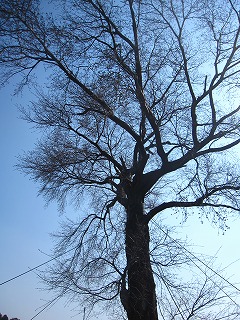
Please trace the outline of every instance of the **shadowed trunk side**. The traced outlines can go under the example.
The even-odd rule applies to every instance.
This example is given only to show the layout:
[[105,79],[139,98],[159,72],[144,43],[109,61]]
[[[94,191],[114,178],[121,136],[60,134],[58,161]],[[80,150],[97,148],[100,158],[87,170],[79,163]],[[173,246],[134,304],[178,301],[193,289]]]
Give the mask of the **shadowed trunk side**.
[[148,225],[144,216],[143,202],[136,197],[132,196],[129,200],[127,211],[126,232],[126,251],[128,270],[127,277],[128,275],[128,303],[127,310],[128,320],[158,320],[157,310],[157,306],[155,289],[155,285],[150,259],[149,246],[150,238]]

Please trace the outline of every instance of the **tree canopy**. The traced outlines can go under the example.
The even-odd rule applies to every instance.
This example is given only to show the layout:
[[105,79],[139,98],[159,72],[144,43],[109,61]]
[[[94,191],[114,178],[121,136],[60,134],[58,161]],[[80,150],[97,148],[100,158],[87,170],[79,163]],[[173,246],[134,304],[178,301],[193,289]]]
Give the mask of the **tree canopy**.
[[[37,87],[37,99],[27,108],[22,109],[25,118],[45,133],[34,150],[22,157],[20,168],[40,184],[40,191],[48,201],[56,200],[62,209],[67,201],[80,205],[79,221],[68,222],[59,233],[56,254],[69,252],[53,271],[52,277],[47,279],[49,286],[63,294],[78,294],[89,298],[91,302],[102,300],[114,300],[120,293],[124,293],[128,303],[123,304],[129,319],[157,319],[157,302],[155,286],[156,278],[161,284],[167,281],[160,271],[160,266],[176,265],[181,257],[179,246],[165,235],[169,232],[160,223],[162,212],[182,212],[186,217],[192,212],[205,216],[225,229],[228,216],[239,212],[240,181],[238,161],[233,154],[240,141],[239,111],[240,19],[239,2],[232,0],[213,1],[209,0],[166,1],[162,0],[79,0],[53,1],[54,7],[44,7],[43,2],[32,0],[2,0],[0,6],[0,59],[3,81],[17,74],[22,74],[21,87],[38,81],[38,75],[44,66],[47,77],[44,88]],[[82,203],[88,204],[82,213]]]

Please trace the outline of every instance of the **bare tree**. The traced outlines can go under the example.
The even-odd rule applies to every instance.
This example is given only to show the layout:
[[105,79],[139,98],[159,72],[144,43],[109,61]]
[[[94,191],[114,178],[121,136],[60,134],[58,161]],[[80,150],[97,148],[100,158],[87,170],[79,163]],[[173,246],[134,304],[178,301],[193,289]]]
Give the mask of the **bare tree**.
[[[39,65],[45,64],[49,76],[47,88],[38,91],[39,100],[32,103],[30,110],[23,111],[26,119],[44,131],[45,135],[34,151],[28,153],[22,160],[21,168],[41,184],[40,192],[49,200],[57,200],[62,207],[67,199],[71,202],[89,201],[89,208],[81,216],[78,222],[68,223],[59,236],[58,251],[74,248],[55,271],[54,288],[61,288],[65,294],[71,292],[90,297],[93,301],[114,299],[121,291],[128,319],[158,319],[157,302],[150,236],[152,222],[168,209],[183,210],[187,216],[189,209],[204,214],[224,227],[228,215],[239,212],[239,173],[231,153],[240,142],[238,93],[240,64],[239,47],[240,18],[238,1],[232,0],[213,1],[209,0],[166,1],[158,0],[81,0],[57,1],[51,15],[37,0],[2,0],[0,6],[0,59],[4,81],[19,72],[23,77],[20,85],[28,84],[33,75],[38,75]],[[81,282],[83,274],[86,282]]]

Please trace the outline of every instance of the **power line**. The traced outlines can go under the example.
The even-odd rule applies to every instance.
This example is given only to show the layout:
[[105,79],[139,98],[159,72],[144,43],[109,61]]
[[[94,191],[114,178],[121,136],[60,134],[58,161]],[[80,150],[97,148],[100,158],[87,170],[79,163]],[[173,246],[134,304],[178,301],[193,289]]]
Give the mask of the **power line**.
[[[240,289],[238,288],[233,284],[205,263],[199,258],[180,244],[177,240],[173,238],[166,232],[162,229],[156,221],[153,222],[161,229],[163,233],[179,246],[190,255],[194,257],[194,259],[195,259],[201,263],[207,268],[219,277],[226,282],[236,290],[240,292]],[[74,250],[77,247],[74,247],[67,251],[56,256],[28,270],[1,283],[0,282],[0,286],[12,281],[33,271],[45,265]],[[199,267],[198,268],[201,270]]]
[[30,269],[22,273],[7,280],[1,283],[0,284],[1,285],[3,285],[20,277],[37,269],[46,264],[47,264],[57,258],[53,258],[49,260]]
[[[58,255],[28,270],[1,283],[0,282],[0,286],[12,281],[33,271],[49,263],[74,250],[78,247],[76,245],[76,247],[69,249],[69,250]],[[36,318],[38,316],[44,311],[48,308],[55,304],[61,297],[62,296],[57,296],[57,297],[53,299],[44,306],[42,307],[40,311],[35,314],[30,320],[32,320]]]
[[[208,265],[194,254],[187,249],[183,246],[182,246],[180,242],[173,238],[165,231],[161,227],[155,220],[154,223],[159,227],[162,232],[174,242],[185,251],[188,253],[186,254],[185,252],[185,254],[190,260],[200,271],[206,275],[206,274],[202,269],[200,266],[199,267],[195,261],[189,257],[189,255],[202,264],[208,269],[229,285],[239,292],[240,292],[240,289],[238,288],[228,280]],[[239,307],[239,304],[234,301],[223,289],[219,287],[219,285],[215,283],[216,282],[212,280],[211,277],[206,277],[210,280],[211,280],[213,284],[217,285],[222,292],[238,307]]]
[[77,248],[75,247],[67,251],[58,255],[57,256],[50,259],[30,269],[9,279],[1,283],[0,282],[0,286],[12,281],[33,271],[53,261],[75,249]]
[[29,320],[32,320],[36,318],[36,317],[49,307],[50,307],[56,303],[57,303],[57,301],[62,297],[60,296],[59,296],[55,298],[49,302],[37,313]]
[[[158,224],[156,220],[153,220],[153,223],[158,226],[159,229],[168,237],[181,248],[188,253],[184,253],[187,258],[206,276],[208,280],[209,280],[221,290],[229,300],[239,308],[240,306],[237,302],[233,300],[233,299],[222,287],[211,278],[213,277],[208,276],[200,266],[194,261],[195,259],[202,264],[208,269],[229,285],[239,292],[240,292],[240,289],[238,288],[233,284],[209,266],[203,261],[194,254],[184,247],[180,242],[173,238],[167,233],[169,232],[164,231],[162,227]],[[181,316],[182,316],[182,313],[175,301],[169,288],[167,287],[165,282],[163,280],[163,282],[167,289],[171,297]],[[189,257],[192,255],[193,259]]]
[[[186,252],[187,252],[189,258],[192,262],[201,272],[205,273],[189,256],[189,255],[202,264],[208,269],[240,293],[240,289],[238,288],[220,274],[213,269],[203,261],[194,254],[187,249],[179,242],[175,239],[171,237],[168,233],[164,231],[156,221],[153,222],[160,228],[162,232],[180,247]],[[29,273],[55,260],[56,260],[62,256],[76,249],[79,246],[75,246],[77,247],[72,248],[67,251],[60,254],[30,269],[7,280],[1,283],[0,282],[0,286],[12,281]],[[45,305],[41,310],[30,319],[31,320],[35,319],[36,317],[49,307],[50,307],[58,301],[58,300],[62,297],[58,296],[52,300]],[[224,290],[220,288],[224,293],[227,297],[228,296],[231,301],[238,306],[239,306]],[[216,285],[217,285],[209,276],[208,278]]]
[[[167,236],[179,246],[190,255],[195,259],[202,264],[208,269],[220,278],[231,286],[236,290],[240,292],[240,289],[233,284],[224,277],[218,273],[218,272],[213,269],[203,261],[194,254],[187,249],[183,246],[176,240],[174,239],[167,233],[161,228],[161,229],[166,236]],[[191,261],[197,266],[195,267],[199,268],[201,272],[202,271],[200,267],[196,265],[192,259]],[[238,261],[237,259],[236,261]]]

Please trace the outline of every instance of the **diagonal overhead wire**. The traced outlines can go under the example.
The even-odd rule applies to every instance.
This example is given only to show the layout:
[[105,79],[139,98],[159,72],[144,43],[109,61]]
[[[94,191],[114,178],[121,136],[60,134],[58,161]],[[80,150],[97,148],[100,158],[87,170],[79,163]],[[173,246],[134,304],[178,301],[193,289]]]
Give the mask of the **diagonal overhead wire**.
[[1,283],[0,282],[0,286],[12,281],[29,273],[49,263],[70,252],[74,250],[75,249],[77,249],[74,247],[69,250],[54,257],[34,267],[29,269],[28,270],[17,275]]
[[[201,272],[205,274],[210,281],[215,285],[218,286],[221,291],[238,307],[240,307],[240,306],[237,302],[233,300],[233,298],[218,285],[211,277],[207,276],[203,269],[193,260],[196,260],[206,267],[208,269],[217,276],[229,285],[239,292],[240,292],[240,289],[237,287],[232,283],[212,268],[199,258],[193,253],[183,246],[180,242],[173,238],[165,231],[161,227],[155,220],[154,222],[155,226],[156,224],[160,230],[175,243],[186,252],[185,254],[190,260]],[[191,256],[195,259],[192,259],[188,256]]]
[[49,302],[43,307],[42,307],[40,311],[35,314],[30,320],[32,320],[36,318],[38,316],[44,311],[48,308],[51,308],[54,304],[58,302],[59,299],[60,301],[61,296],[57,296],[57,297],[53,299]]

